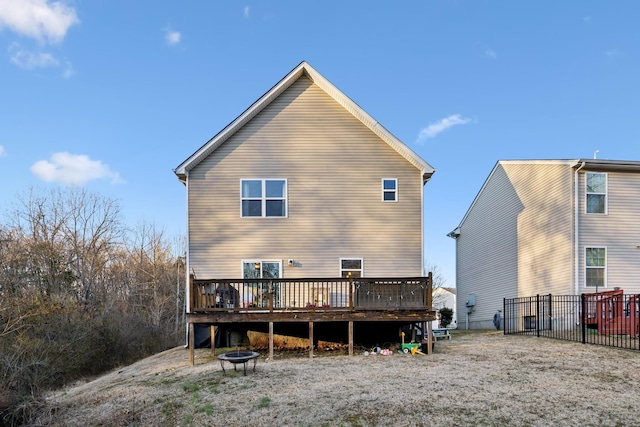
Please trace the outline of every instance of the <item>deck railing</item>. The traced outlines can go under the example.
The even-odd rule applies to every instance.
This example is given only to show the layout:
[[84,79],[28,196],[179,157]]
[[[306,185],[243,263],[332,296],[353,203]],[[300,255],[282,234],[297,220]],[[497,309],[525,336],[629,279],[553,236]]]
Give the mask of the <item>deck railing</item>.
[[414,278],[337,278],[301,279],[253,279],[191,280],[191,297],[190,306],[192,312],[206,312],[235,310],[240,311],[306,311],[329,310],[341,311],[368,310],[402,310],[431,309],[432,298],[431,294],[432,288],[429,276]]

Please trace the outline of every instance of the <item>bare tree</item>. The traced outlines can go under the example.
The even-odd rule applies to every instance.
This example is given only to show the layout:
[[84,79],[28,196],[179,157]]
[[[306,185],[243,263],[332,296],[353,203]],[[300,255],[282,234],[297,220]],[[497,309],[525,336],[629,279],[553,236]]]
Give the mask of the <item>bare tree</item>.
[[[18,202],[9,215],[9,225],[0,224],[0,404],[39,398],[40,390],[128,362],[179,343],[177,301],[184,302],[179,268],[184,272],[184,265],[163,235],[154,225],[144,224],[130,233],[121,224],[118,201],[76,188],[44,192],[30,190],[18,198]],[[15,424],[30,424],[25,411],[18,409],[7,419],[0,413],[0,424],[11,417]]]
[[172,253],[172,248],[165,238],[163,232],[153,224],[143,223],[139,224],[137,228],[132,235],[132,241],[129,246],[130,250],[129,256],[135,276],[137,301],[138,307],[146,313],[152,325],[159,326],[163,321],[173,317],[173,308],[175,297],[173,292],[176,269],[180,267]]
[[122,243],[124,229],[120,222],[120,207],[116,200],[90,193],[80,188],[54,189],[45,194],[39,193],[32,189],[25,195],[18,197],[19,202],[12,215],[14,226],[27,243],[26,252],[30,271],[46,295],[62,290],[73,291],[78,299],[84,302],[89,302],[95,287],[109,261],[111,249]]
[[123,243],[125,229],[120,221],[120,206],[116,200],[89,193],[82,189],[78,189],[64,194],[58,194],[57,203],[64,203],[68,210],[67,219],[64,224],[64,229],[69,256],[69,267],[77,276],[80,286],[79,292],[80,296],[85,303],[90,301],[95,288],[99,283],[111,258],[114,249]]

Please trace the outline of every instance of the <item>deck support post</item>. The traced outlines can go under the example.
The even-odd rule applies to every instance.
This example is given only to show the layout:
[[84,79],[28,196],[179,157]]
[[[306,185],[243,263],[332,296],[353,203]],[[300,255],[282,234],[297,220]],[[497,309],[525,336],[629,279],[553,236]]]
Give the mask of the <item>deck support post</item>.
[[273,361],[274,353],[274,322],[270,321],[272,322],[269,322],[269,359]]
[[313,344],[314,340],[313,333],[313,323],[311,320],[309,323],[309,357],[312,358],[313,356]]
[[194,350],[195,344],[195,330],[194,323],[189,323],[189,338],[188,342],[189,352],[189,360],[190,366],[194,366],[195,362],[195,348]]
[[432,323],[433,322],[430,321],[426,322],[427,330],[427,355],[431,355],[433,351],[432,350],[433,342],[432,327]]
[[354,329],[354,325],[352,320],[351,319],[348,323],[348,355],[353,357],[354,339],[354,333],[353,335]]
[[215,337],[217,326],[216,328],[215,324],[211,324],[210,326],[211,354],[213,357],[215,354]]

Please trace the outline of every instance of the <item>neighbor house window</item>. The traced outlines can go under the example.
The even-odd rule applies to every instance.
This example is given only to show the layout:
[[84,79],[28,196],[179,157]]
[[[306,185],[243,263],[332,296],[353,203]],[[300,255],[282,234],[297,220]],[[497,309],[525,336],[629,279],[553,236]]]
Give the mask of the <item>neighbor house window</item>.
[[398,183],[396,178],[382,178],[382,200],[386,202],[387,201],[398,201]]
[[586,213],[604,214],[606,213],[607,203],[607,174],[603,173],[586,173]]
[[600,247],[587,247],[585,254],[585,265],[586,269],[585,274],[585,283],[586,287],[606,287],[606,248]]
[[287,217],[287,184],[285,179],[243,179],[241,182],[241,217]]
[[355,277],[355,278],[363,276],[363,258],[340,258],[340,271],[341,277]]

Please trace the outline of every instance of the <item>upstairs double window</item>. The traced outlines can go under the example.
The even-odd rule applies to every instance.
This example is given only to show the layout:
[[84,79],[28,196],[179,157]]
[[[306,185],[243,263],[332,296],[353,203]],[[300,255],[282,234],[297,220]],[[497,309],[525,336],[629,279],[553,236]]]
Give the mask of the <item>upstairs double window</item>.
[[241,217],[287,217],[287,181],[284,179],[241,179]]
[[591,214],[607,214],[607,173],[586,173],[586,213]]

